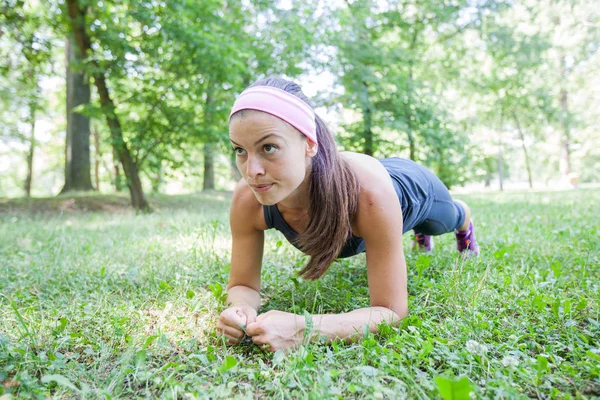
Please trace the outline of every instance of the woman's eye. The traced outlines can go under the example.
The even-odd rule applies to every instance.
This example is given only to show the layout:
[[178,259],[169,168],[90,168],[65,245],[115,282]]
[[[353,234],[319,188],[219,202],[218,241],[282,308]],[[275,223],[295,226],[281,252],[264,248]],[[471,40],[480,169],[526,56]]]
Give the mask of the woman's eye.
[[264,149],[265,153],[270,154],[272,154],[278,149],[273,145],[268,144],[264,146]]
[[245,154],[245,150],[240,147],[237,147],[233,149],[236,155],[241,156]]

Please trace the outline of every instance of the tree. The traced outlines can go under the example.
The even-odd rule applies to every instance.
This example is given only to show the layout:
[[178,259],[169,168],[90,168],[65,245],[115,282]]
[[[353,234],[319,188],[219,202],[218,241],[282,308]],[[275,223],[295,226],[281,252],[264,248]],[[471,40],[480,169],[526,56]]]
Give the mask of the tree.
[[[3,135],[14,137],[27,145],[25,160],[27,167],[26,177],[23,186],[26,197],[31,195],[34,156],[36,147],[35,127],[37,114],[44,104],[39,83],[42,76],[49,73],[51,69],[52,45],[51,40],[48,36],[48,27],[47,22],[44,18],[44,8],[43,4],[26,5],[22,2],[4,0],[1,6],[2,11],[0,37],[11,44],[1,48],[0,57],[6,61],[2,66],[1,72],[11,86],[2,91],[3,112],[16,113],[19,119],[4,127]],[[22,133],[23,125],[28,126],[28,133]],[[13,117],[9,115],[2,120],[10,121]]]
[[87,32],[85,23],[86,9],[81,7],[79,1],[75,0],[67,0],[66,4],[71,28],[77,44],[84,60],[91,55],[90,63],[94,72],[91,73],[103,108],[110,131],[112,140],[128,181],[128,186],[130,191],[132,206],[137,209],[143,211],[149,211],[150,207],[145,197],[139,176],[137,165],[134,162],[128,145],[124,142],[121,125],[119,118],[116,113],[116,107],[110,95],[104,73],[99,67],[97,60],[92,57],[90,37]]
[[67,126],[65,150],[65,182],[61,194],[72,190],[87,191],[94,190],[91,182],[90,143],[90,119],[75,109],[90,103],[90,87],[84,72],[76,69],[76,65],[81,63],[82,59],[79,50],[75,44],[73,38],[69,37],[66,42],[66,56],[67,64],[66,68],[67,94],[66,98]]

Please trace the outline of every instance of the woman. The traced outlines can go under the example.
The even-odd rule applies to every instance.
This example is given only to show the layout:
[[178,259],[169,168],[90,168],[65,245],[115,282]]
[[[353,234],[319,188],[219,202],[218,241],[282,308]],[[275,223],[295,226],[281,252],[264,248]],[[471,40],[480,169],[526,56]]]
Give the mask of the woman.
[[[218,332],[226,337],[229,344],[237,344],[248,335],[254,343],[272,351],[292,348],[308,340],[322,338],[328,341],[339,339],[351,340],[361,336],[366,324],[373,333],[381,322],[395,324],[408,314],[407,276],[401,236],[405,232],[414,228],[416,235],[415,247],[427,251],[432,249],[431,236],[455,231],[459,252],[478,254],[469,208],[465,203],[453,200],[442,182],[429,171],[411,161],[396,158],[380,160],[365,155],[347,152],[337,153],[334,139],[321,119],[317,116],[297,84],[278,78],[271,78],[255,83],[239,96],[232,109],[229,122],[230,140],[236,155],[237,165],[243,177],[235,189],[231,207],[232,255],[227,297],[228,308],[220,316],[217,326]],[[264,231],[271,228],[279,229],[291,243],[310,256],[310,261],[299,274],[308,279],[318,279],[336,258],[366,252],[367,272],[371,306],[340,314],[314,315],[310,318],[280,311],[272,311],[259,315]]]

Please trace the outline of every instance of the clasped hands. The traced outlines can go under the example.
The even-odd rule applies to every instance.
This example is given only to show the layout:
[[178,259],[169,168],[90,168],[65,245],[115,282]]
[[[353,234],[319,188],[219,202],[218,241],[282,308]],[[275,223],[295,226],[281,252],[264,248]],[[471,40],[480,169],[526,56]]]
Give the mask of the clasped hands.
[[246,335],[251,338],[253,343],[262,347],[262,349],[274,352],[278,350],[286,350],[295,348],[303,342],[305,327],[305,320],[303,316],[285,312],[274,310],[258,315],[255,309],[246,305],[240,305],[231,307],[222,312],[217,323],[217,333],[223,336],[227,339],[227,344],[232,345],[240,343]]

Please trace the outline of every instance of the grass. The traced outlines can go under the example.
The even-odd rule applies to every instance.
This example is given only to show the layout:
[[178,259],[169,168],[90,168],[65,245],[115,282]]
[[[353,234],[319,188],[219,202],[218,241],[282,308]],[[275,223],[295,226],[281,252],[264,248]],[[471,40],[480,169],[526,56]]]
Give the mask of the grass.
[[[600,274],[600,189],[560,192],[463,195],[473,210],[483,255],[467,261],[458,258],[451,234],[440,237],[431,256],[408,252],[410,235],[404,237],[409,272],[410,316],[398,327],[382,326],[379,333],[352,344],[310,344],[287,355],[266,353],[254,346],[227,347],[215,336],[214,326],[221,309],[229,269],[228,195],[223,193],[154,198],[155,214],[134,215],[120,196],[81,196],[41,200],[0,200],[0,395],[28,398],[107,398],[140,397],[189,398],[524,398],[597,398],[600,394],[600,324],[599,320]],[[309,283],[294,276],[306,260],[275,232],[268,232],[263,270],[263,310],[278,309],[294,312],[342,312],[369,305],[364,255],[334,264],[321,280]]]

